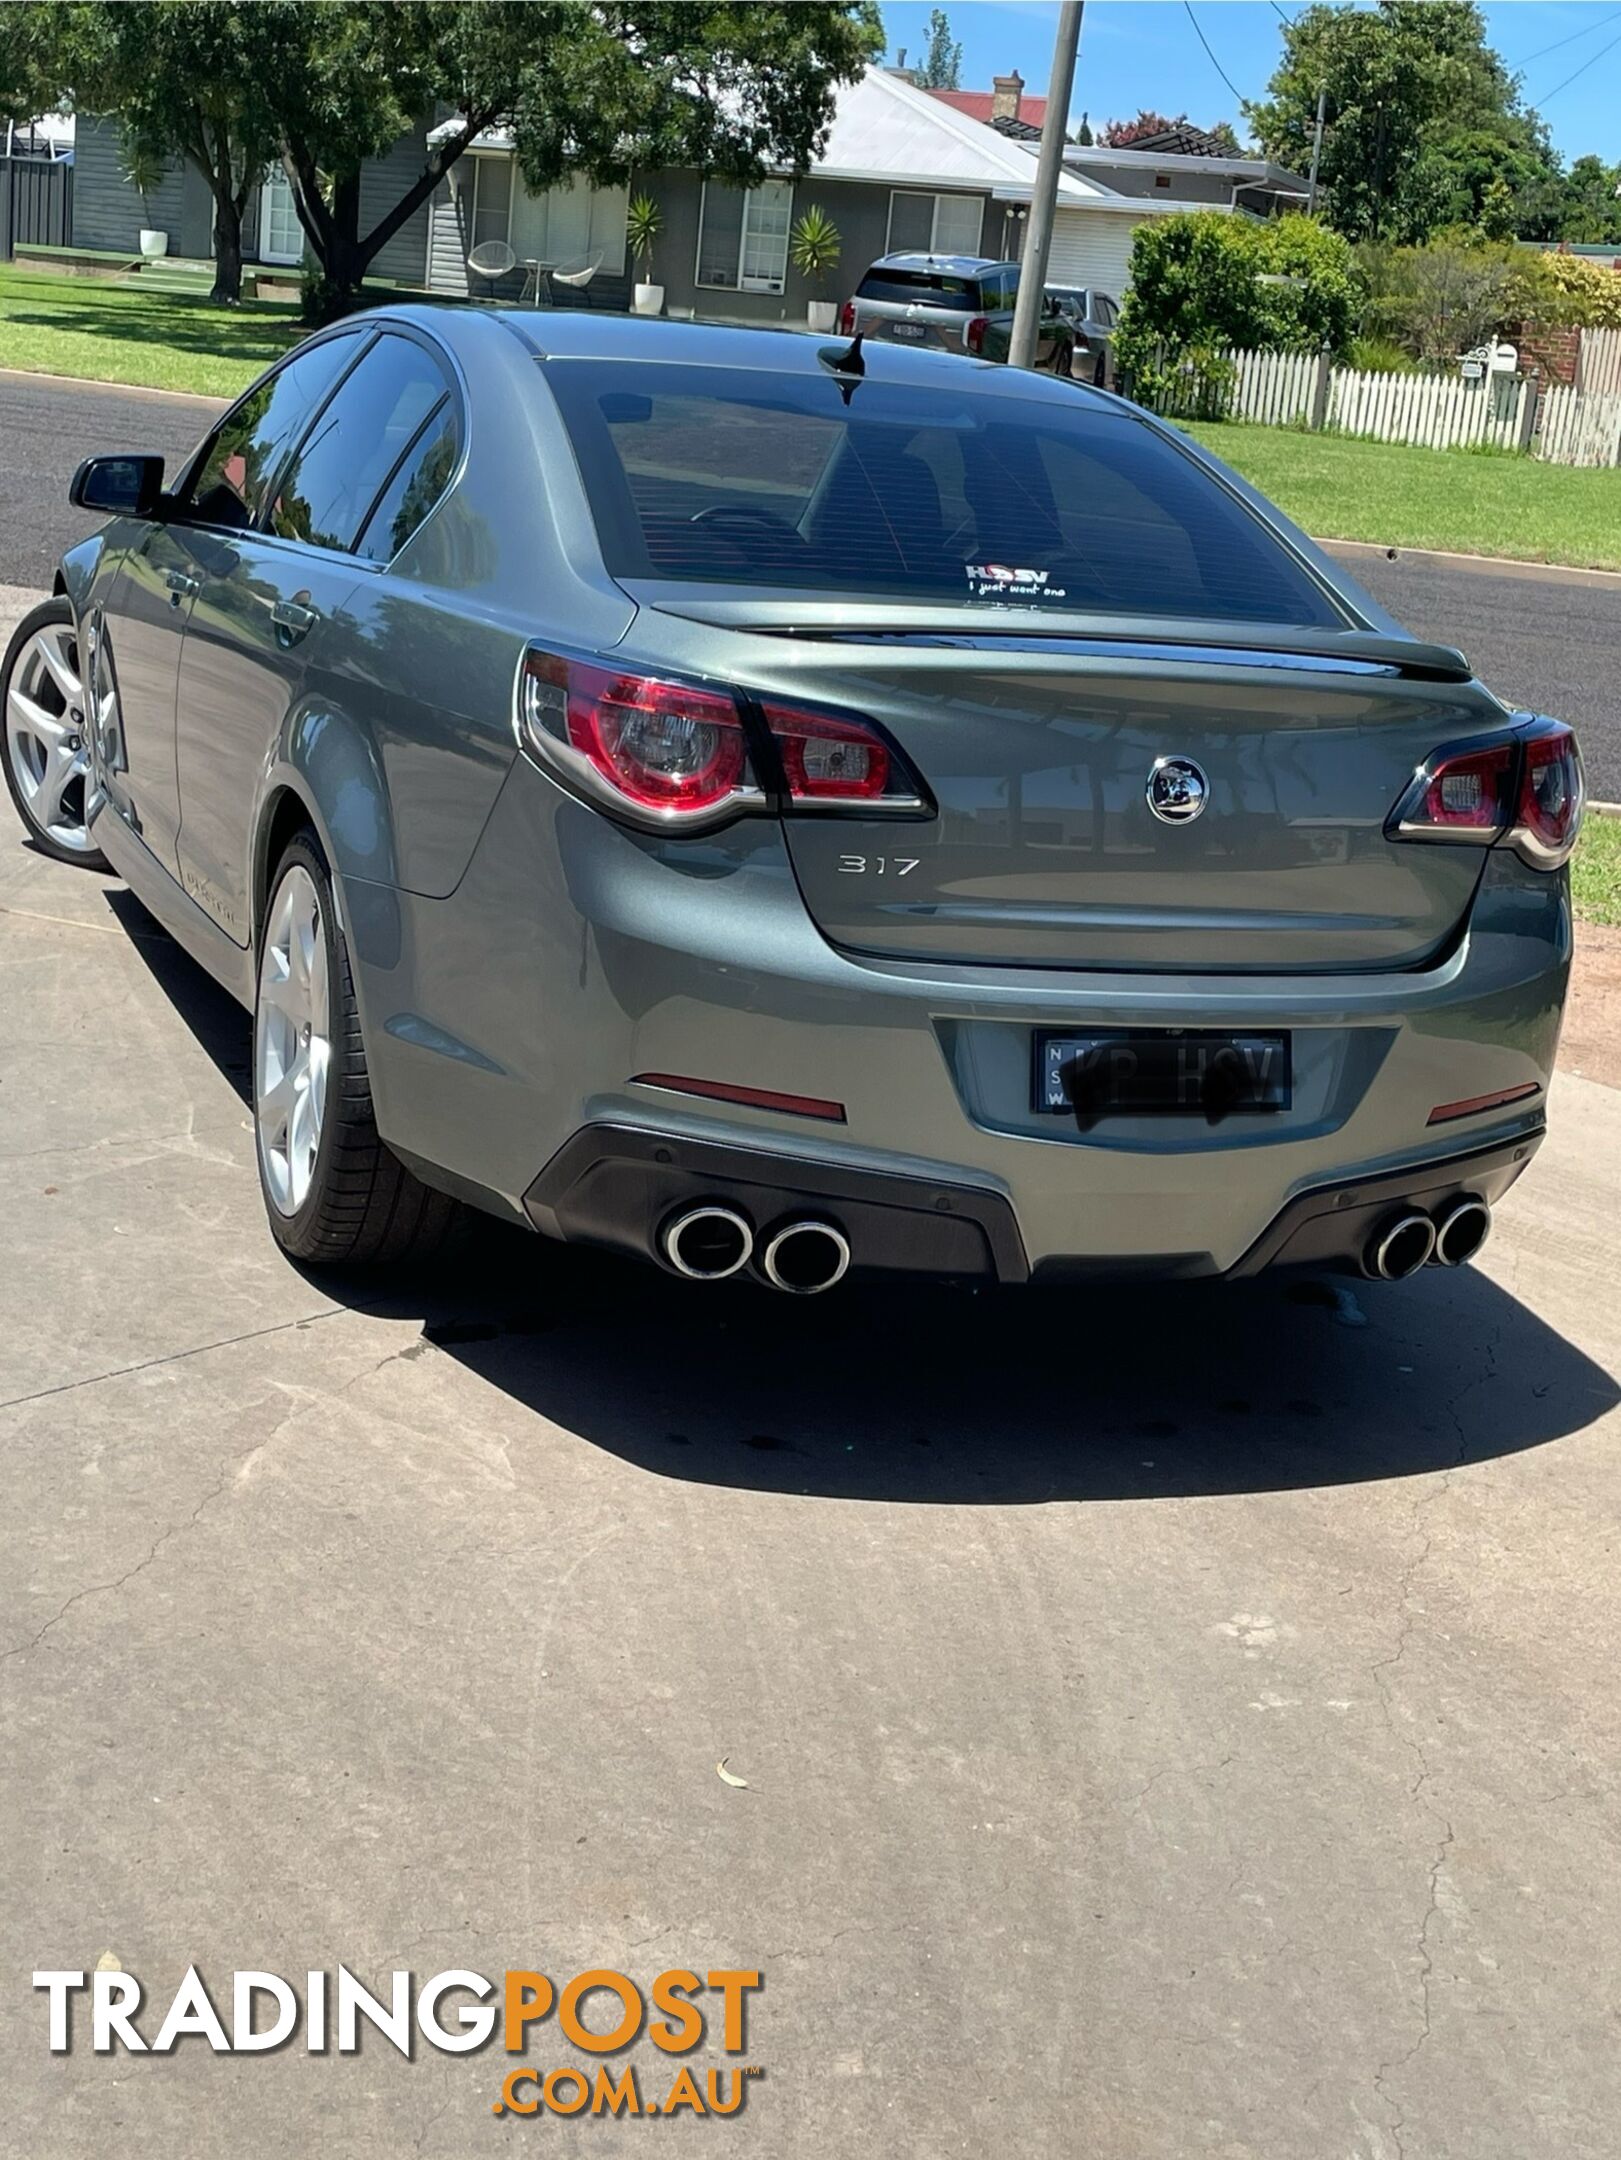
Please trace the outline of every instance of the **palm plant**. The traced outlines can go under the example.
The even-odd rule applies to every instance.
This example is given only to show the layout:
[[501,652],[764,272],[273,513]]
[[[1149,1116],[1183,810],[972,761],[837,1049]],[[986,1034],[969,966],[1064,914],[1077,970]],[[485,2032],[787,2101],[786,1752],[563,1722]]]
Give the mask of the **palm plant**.
[[820,294],[827,274],[838,264],[841,248],[841,238],[838,228],[824,209],[814,203],[805,210],[793,228],[790,237],[790,255],[795,268],[803,275],[812,280]]
[[626,229],[627,241],[634,259],[639,260],[642,267],[642,282],[651,284],[652,252],[663,226],[663,212],[650,196],[643,194],[631,200],[627,210]]

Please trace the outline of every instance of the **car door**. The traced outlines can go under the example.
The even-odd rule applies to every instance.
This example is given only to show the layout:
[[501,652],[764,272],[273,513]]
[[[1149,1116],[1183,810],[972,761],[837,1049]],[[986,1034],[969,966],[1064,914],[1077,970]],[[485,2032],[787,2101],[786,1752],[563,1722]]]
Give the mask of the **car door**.
[[253,387],[223,419],[184,469],[161,511],[127,551],[103,615],[98,664],[118,693],[118,726],[100,746],[99,777],[110,803],[172,874],[179,876],[180,804],[176,741],[177,691],[185,639],[197,595],[230,564],[233,536],[251,522],[263,485],[314,402],[359,343],[355,333],[309,345]]
[[425,422],[446,400],[449,386],[441,364],[427,345],[399,329],[376,333],[318,406],[280,467],[268,480],[251,528],[216,536],[193,607],[180,667],[175,723],[181,815],[178,849],[182,882],[227,934],[244,947],[251,940],[251,839],[258,777],[341,605],[370,567],[356,547],[372,511]]

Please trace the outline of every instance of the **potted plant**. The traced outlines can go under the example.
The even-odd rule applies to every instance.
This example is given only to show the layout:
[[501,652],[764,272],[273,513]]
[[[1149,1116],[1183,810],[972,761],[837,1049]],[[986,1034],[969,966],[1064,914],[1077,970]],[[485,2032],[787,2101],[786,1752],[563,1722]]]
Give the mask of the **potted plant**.
[[662,312],[665,294],[663,286],[651,282],[652,252],[663,226],[662,211],[650,196],[643,194],[631,200],[627,213],[627,240],[634,260],[640,263],[642,274],[633,289],[633,310],[638,314],[656,316]]
[[168,232],[152,227],[151,195],[161,183],[163,176],[162,162],[151,149],[131,144],[128,148],[124,179],[139,193],[146,221],[139,233],[140,251],[144,259],[153,260],[165,257],[168,247]]
[[825,210],[812,203],[801,216],[790,234],[790,256],[795,268],[815,284],[819,295],[807,304],[807,325],[812,332],[826,333],[836,328],[837,304],[820,295],[827,273],[836,266],[840,258],[841,238],[838,229]]

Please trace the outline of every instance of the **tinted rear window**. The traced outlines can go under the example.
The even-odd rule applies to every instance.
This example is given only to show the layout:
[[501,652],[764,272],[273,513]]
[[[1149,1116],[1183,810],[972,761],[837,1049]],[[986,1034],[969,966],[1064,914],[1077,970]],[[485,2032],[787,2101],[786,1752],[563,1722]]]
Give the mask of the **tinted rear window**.
[[883,302],[920,305],[966,311],[980,304],[980,286],[977,280],[940,273],[892,271],[877,272],[869,271],[862,279],[857,289],[857,297]]
[[1174,445],[1128,415],[998,394],[973,379],[964,391],[863,380],[846,406],[835,379],[689,366],[557,360],[544,369],[570,430],[609,570],[618,577],[908,598],[924,601],[1322,625],[1345,621],[1323,589],[1246,507]]

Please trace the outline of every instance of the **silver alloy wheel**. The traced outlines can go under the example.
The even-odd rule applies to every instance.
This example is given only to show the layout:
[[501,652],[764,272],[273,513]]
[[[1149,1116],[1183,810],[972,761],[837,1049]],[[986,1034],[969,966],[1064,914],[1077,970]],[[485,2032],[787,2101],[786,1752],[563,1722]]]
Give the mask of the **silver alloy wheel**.
[[[70,623],[48,624],[37,631],[19,654],[5,689],[5,753],[29,814],[48,837],[64,850],[89,856],[98,852],[86,825],[90,791],[90,747],[74,625]],[[114,700],[110,691],[103,703],[109,708]]]
[[323,1128],[330,1053],[331,1010],[326,945],[319,892],[307,871],[295,862],[276,889],[260,959],[255,1028],[255,1127],[264,1183],[275,1209],[287,1218],[298,1214],[309,1193]]

